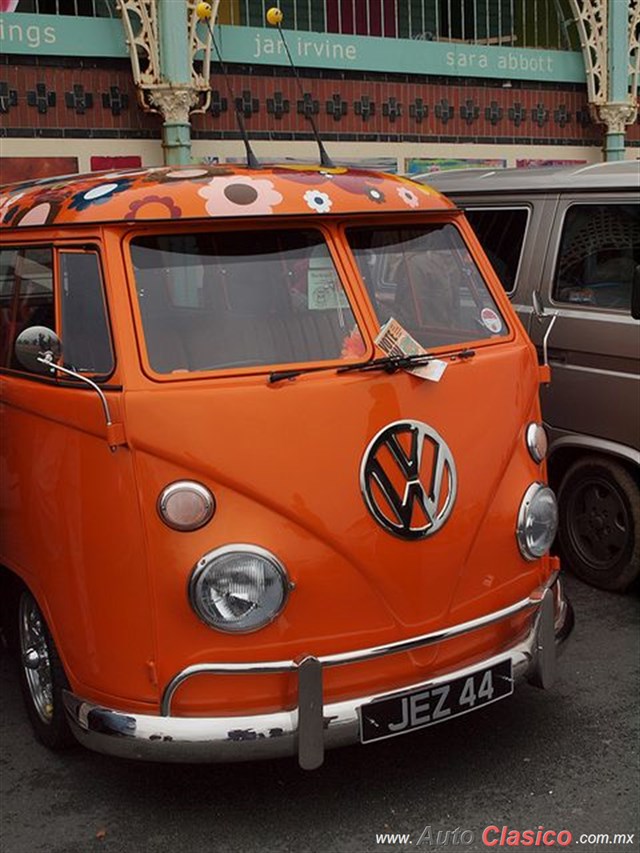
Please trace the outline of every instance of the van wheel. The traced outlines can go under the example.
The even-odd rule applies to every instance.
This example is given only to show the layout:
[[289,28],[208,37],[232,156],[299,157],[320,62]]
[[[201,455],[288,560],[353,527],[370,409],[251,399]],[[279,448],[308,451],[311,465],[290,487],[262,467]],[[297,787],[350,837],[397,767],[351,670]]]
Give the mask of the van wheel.
[[28,590],[24,589],[19,593],[17,609],[17,652],[21,687],[31,725],[38,740],[52,750],[60,750],[71,746],[75,741],[66,720],[61,691],[68,688],[67,680],[54,643],[41,611],[34,597]]
[[559,541],[561,553],[568,568],[582,580],[601,589],[622,591],[632,583],[640,572],[640,498],[637,483],[622,465],[603,457],[588,457],[575,462],[569,469],[563,479],[558,493],[559,511]]

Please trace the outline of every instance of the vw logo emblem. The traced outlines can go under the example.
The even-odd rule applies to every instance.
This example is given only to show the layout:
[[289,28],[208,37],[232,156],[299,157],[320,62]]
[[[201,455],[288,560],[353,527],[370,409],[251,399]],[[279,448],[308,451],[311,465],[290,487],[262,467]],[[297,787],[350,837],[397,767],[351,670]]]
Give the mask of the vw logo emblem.
[[366,506],[378,524],[390,533],[407,540],[418,540],[434,534],[444,525],[451,513],[456,498],[457,478],[454,460],[450,449],[436,430],[419,421],[405,420],[389,424],[374,437],[365,451],[360,468],[360,485]]

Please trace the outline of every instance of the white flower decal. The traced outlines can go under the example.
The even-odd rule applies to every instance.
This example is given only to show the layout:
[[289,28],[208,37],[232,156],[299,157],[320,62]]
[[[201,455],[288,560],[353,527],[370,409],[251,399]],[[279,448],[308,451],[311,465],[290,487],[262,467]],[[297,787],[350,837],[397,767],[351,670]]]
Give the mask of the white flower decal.
[[308,206],[313,210],[319,213],[326,213],[330,212],[333,203],[330,197],[326,193],[313,189],[306,192],[305,191],[304,198]]
[[405,186],[400,186],[402,187],[397,187],[397,192],[399,196],[410,208],[415,208],[419,206],[419,200],[415,193]]
[[246,176],[231,176],[229,177],[214,177],[209,183],[198,190],[198,194],[207,200],[205,206],[209,216],[232,215],[272,214],[274,207],[282,202],[283,197],[274,187],[272,180],[253,178]]

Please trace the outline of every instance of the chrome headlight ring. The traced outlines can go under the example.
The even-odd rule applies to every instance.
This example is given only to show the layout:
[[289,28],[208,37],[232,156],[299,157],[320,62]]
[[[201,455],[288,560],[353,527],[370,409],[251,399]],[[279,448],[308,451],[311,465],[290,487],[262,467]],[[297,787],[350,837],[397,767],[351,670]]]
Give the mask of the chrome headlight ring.
[[188,593],[191,606],[199,618],[209,627],[228,633],[247,633],[261,629],[273,621],[283,610],[293,585],[290,581],[283,565],[272,553],[255,545],[243,544],[230,544],[207,553],[198,561],[190,576]]
[[557,530],[558,520],[558,514],[557,503],[554,492],[546,484],[535,482],[529,486],[522,500],[519,510],[516,531],[516,537],[521,554],[526,560],[531,561],[538,559],[547,553],[553,542]]
[[535,422],[531,422],[526,429],[526,444],[530,455],[536,463],[540,463],[546,458],[548,450],[548,438],[544,426]]

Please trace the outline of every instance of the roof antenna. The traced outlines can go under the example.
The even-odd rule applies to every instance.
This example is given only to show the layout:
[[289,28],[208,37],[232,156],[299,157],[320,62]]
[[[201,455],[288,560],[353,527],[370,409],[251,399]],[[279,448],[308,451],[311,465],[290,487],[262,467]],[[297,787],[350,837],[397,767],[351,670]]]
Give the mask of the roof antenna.
[[246,151],[247,166],[251,169],[260,169],[261,165],[255,155],[250,144],[243,116],[239,108],[230,83],[227,70],[216,41],[211,24],[212,10],[211,4],[207,2],[199,2],[196,7],[196,14],[199,20],[205,22],[209,32],[216,55],[222,69],[229,99],[234,106],[234,111],[237,123]]
[[[266,16],[267,22],[271,25],[277,28],[288,58],[290,64],[295,76],[302,101],[304,106],[305,100],[304,93],[297,69],[293,61],[281,27],[283,16],[282,11],[276,7],[272,7],[267,11]],[[335,166],[325,149],[321,139],[311,111],[304,110],[304,113],[311,125],[315,139],[319,148],[320,160],[321,165],[326,168],[335,168]]]

